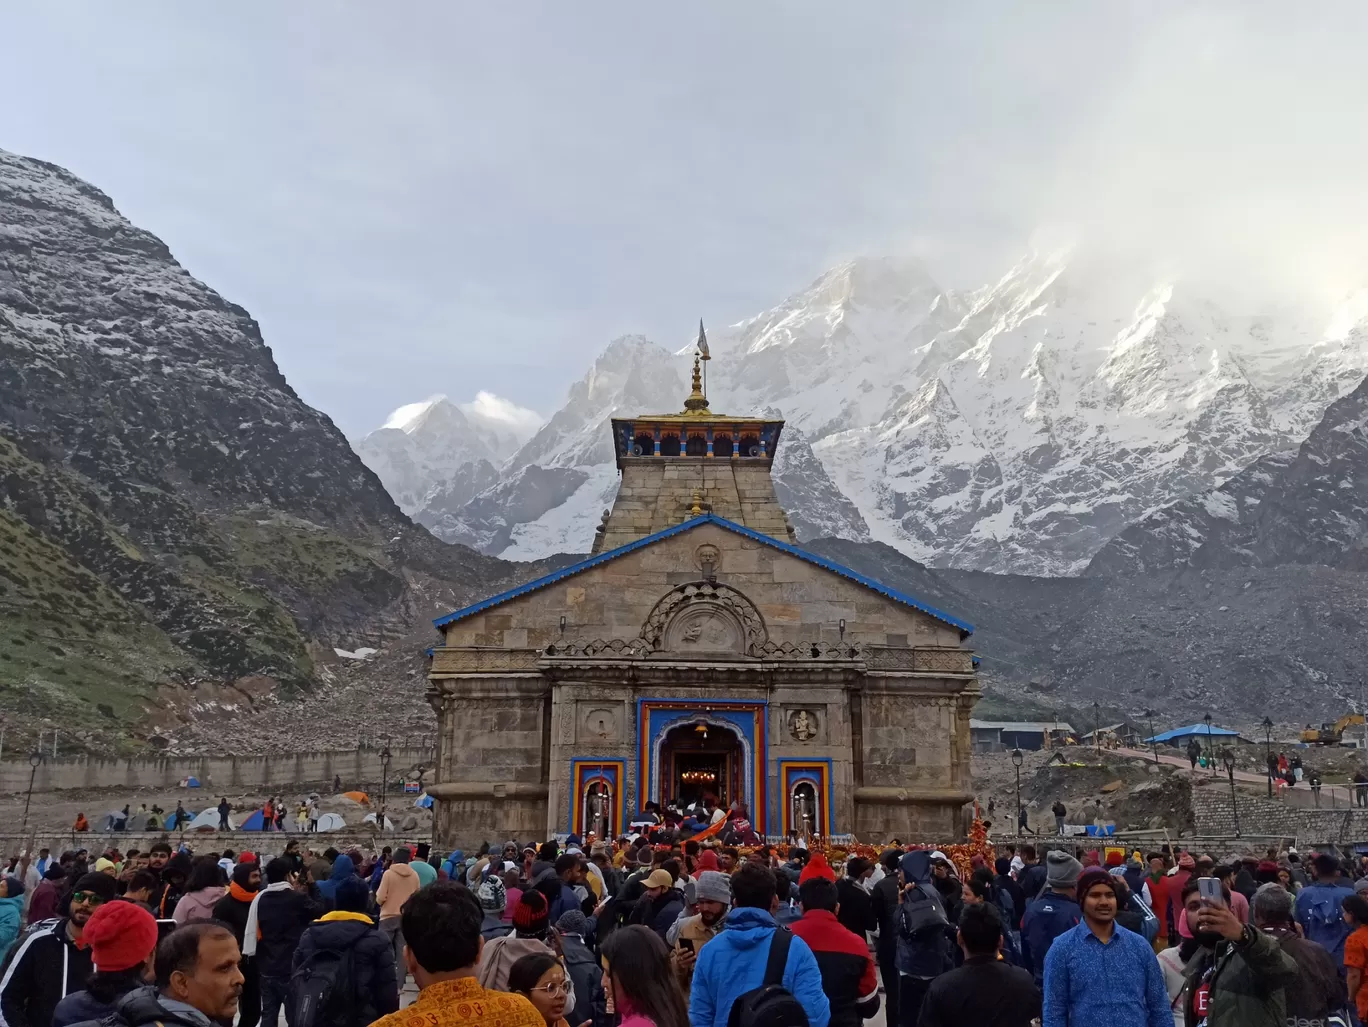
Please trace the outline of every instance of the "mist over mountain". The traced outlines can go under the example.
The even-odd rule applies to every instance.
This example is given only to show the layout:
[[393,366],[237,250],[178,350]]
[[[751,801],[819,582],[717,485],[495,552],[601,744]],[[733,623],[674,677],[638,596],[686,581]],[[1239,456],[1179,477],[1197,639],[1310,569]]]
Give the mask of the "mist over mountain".
[[[930,566],[1049,575],[1079,574],[1110,539],[1152,511],[1219,486],[1254,462],[1299,446],[1330,404],[1357,386],[1368,370],[1368,289],[1332,303],[1276,306],[1257,312],[1227,310],[1192,283],[1099,266],[1075,250],[1031,253],[995,281],[967,291],[944,290],[920,259],[857,259],[835,267],[767,312],[710,334],[709,397],[715,412],[783,414],[790,427],[775,465],[776,482],[801,538],[828,536],[881,541]],[[408,436],[410,448],[444,455],[426,463],[383,449],[392,428],[370,434],[356,446],[405,510],[444,538],[518,560],[586,549],[617,482],[606,425],[611,415],[679,410],[686,391],[690,345],[672,352],[640,336],[611,342],[564,403],[525,445],[498,461],[478,446],[477,433],[443,418]]]

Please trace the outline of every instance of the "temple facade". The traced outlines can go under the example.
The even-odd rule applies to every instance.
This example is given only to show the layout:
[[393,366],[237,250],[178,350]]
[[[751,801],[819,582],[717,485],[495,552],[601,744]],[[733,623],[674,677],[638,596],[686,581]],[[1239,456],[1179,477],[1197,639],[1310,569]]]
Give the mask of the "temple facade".
[[712,414],[701,390],[696,360],[693,389],[682,412],[624,417],[611,421],[621,485],[612,510],[604,513],[590,558],[436,620],[443,642],[431,650],[428,694],[439,719],[435,841],[445,847],[573,834],[621,835],[649,802],[691,801],[706,794],[744,807],[759,834],[777,837],[851,835],[872,842],[895,837],[950,841],[965,834],[969,801],[970,712],[980,693],[968,640],[972,625],[797,546],[769,476],[783,422]]

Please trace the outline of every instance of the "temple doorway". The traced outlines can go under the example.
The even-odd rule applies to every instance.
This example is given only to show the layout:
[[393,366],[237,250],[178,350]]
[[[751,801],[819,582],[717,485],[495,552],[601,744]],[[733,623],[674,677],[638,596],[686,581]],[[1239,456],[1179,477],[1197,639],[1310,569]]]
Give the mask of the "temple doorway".
[[661,787],[663,794],[658,797],[663,804],[674,798],[681,810],[709,795],[725,808],[737,797],[745,801],[743,752],[740,737],[731,729],[701,722],[675,727],[666,733],[661,750]]

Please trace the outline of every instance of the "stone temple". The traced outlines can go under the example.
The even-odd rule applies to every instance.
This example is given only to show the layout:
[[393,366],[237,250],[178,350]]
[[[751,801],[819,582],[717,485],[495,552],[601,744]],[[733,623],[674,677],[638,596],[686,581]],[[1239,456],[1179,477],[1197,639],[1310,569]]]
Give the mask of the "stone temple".
[[967,623],[797,546],[769,474],[782,435],[783,421],[713,414],[701,389],[696,359],[692,392],[682,412],[621,417],[611,421],[621,485],[613,506],[599,527],[590,558],[437,619],[443,641],[431,651],[428,695],[439,720],[435,836],[441,848],[573,834],[621,835],[650,801],[693,800],[708,792],[727,805],[739,800],[759,834],[775,837],[853,835],[868,842],[900,837],[948,842],[964,835],[969,821],[970,712],[980,694]]

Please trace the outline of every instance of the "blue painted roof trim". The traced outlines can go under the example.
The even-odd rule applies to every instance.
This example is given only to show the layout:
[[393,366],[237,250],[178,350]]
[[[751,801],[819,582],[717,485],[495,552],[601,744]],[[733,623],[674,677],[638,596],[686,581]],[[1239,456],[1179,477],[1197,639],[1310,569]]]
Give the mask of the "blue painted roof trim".
[[828,559],[711,513],[705,513],[674,526],[572,565],[434,620],[434,626],[440,628],[551,585],[654,543],[680,534],[700,525],[710,523],[781,551],[862,585],[888,598],[926,614],[959,630],[963,638],[973,634],[974,626],[875,580]]

